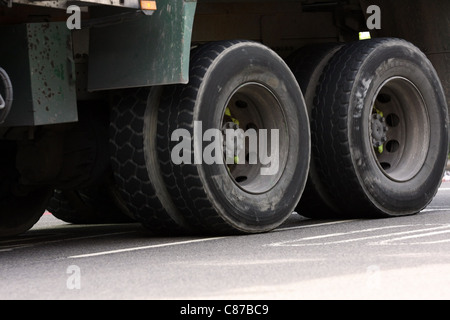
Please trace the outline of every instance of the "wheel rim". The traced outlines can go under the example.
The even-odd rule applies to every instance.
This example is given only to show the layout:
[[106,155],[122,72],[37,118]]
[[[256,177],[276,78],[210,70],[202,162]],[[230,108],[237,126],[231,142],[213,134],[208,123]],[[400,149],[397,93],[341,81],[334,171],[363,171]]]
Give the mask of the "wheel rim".
[[430,143],[430,124],[425,101],[416,86],[410,81],[402,77],[394,77],[385,81],[380,87],[376,95],[369,123],[369,138],[373,148],[373,155],[381,171],[390,179],[394,181],[403,182],[410,180],[416,176],[424,165],[427,156]]
[[[287,131],[287,122],[279,100],[269,88],[259,83],[246,83],[236,89],[229,98],[223,113],[222,120],[224,163],[228,173],[238,187],[248,193],[257,194],[265,193],[274,187],[280,179],[286,166],[288,155],[289,137]],[[239,138],[234,138],[234,150],[229,151],[227,159],[227,149],[231,149],[227,141],[227,129],[231,129],[236,132],[240,132]],[[266,143],[266,151],[259,148]],[[265,174],[261,174],[264,169],[268,170]],[[268,157],[272,160],[268,164]]]

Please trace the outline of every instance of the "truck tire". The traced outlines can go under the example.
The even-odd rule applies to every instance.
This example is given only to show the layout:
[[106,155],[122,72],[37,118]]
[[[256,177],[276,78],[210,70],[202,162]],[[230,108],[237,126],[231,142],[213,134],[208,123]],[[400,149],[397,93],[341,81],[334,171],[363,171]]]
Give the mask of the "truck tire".
[[57,218],[68,223],[80,224],[119,223],[133,221],[126,210],[124,205],[117,193],[110,164],[109,149],[109,105],[104,101],[78,101],[78,122],[65,134],[61,175],[57,180],[54,192],[47,209]]
[[191,233],[192,229],[174,205],[161,176],[157,158],[156,135],[158,108],[162,87],[140,88],[117,91],[114,98],[110,126],[110,148],[114,177],[120,194],[133,218],[140,223],[153,235],[179,235]]
[[[304,100],[297,82],[285,62],[270,49],[258,43],[246,41],[224,41],[203,45],[192,52],[189,84],[172,86],[165,89],[161,100],[158,125],[158,152],[161,170],[176,205],[190,223],[201,228],[202,232],[216,234],[244,234],[266,232],[276,228],[291,215],[300,198],[304,188],[309,164],[310,148],[309,123]],[[280,139],[270,147],[278,145],[278,152],[273,152],[278,156],[279,166],[271,172],[265,172],[261,161],[255,161],[255,154],[246,153],[240,158],[236,150],[235,163],[226,161],[222,142],[226,140],[221,131],[228,126],[261,133],[263,128],[273,134],[270,139],[278,133]],[[178,148],[183,143],[188,148],[187,155]],[[184,157],[174,161],[174,155]],[[222,146],[215,150],[212,146]],[[246,151],[251,149],[241,148]]]
[[118,192],[113,184],[106,184],[95,187],[91,187],[87,189],[77,190],[55,190],[47,208],[55,217],[65,222],[73,224],[102,224],[125,223],[130,223],[134,221],[131,217],[131,214],[127,212],[127,208],[118,195]]
[[46,187],[28,187],[19,185],[19,174],[15,168],[16,143],[9,141],[0,141],[0,233],[0,237],[12,237],[23,233],[29,230],[41,217],[45,211],[48,202],[51,196],[51,189]]
[[418,213],[430,203],[439,188],[447,161],[448,143],[448,110],[442,86],[435,70],[424,54],[412,44],[400,39],[382,38],[348,44],[333,56],[326,68],[319,86],[313,116],[316,120],[312,125],[314,144],[318,150],[317,165],[320,176],[340,211],[340,216],[358,218],[403,216]]
[[[311,124],[315,120],[312,116],[312,110],[314,107],[314,100],[316,97],[316,90],[320,80],[323,70],[333,55],[344,45],[339,43],[325,43],[306,46],[301,48],[288,57],[287,62],[298,82],[304,96]],[[314,144],[311,145],[311,160],[307,183],[302,197],[295,210],[297,213],[309,218],[320,219],[326,219],[334,216],[335,212],[339,210],[333,202],[332,196],[327,194],[328,190],[319,176],[317,170],[315,161],[317,154]],[[312,137],[315,133],[311,132]]]

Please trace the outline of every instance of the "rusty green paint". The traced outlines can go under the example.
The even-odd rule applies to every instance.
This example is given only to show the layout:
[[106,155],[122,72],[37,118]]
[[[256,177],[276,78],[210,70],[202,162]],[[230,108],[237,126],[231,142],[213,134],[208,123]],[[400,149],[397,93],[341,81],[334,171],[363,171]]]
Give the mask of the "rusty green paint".
[[69,59],[72,54],[70,31],[66,28],[65,23],[34,23],[0,27],[0,36],[2,40],[2,45],[0,49],[0,61],[10,75],[14,91],[14,99],[10,114],[2,126],[36,126],[77,121],[76,89],[75,83],[70,77],[70,68]]
[[58,79],[65,80],[64,71],[64,67],[61,63],[59,66],[55,67],[54,72],[54,73]]
[[192,29],[196,6],[196,1],[187,1],[157,0],[158,10],[151,16],[142,16],[130,21],[126,21],[119,24],[101,28],[92,28],[90,36],[89,74],[88,87],[90,91],[109,89],[148,86],[179,83],[187,83],[189,72],[189,61]]

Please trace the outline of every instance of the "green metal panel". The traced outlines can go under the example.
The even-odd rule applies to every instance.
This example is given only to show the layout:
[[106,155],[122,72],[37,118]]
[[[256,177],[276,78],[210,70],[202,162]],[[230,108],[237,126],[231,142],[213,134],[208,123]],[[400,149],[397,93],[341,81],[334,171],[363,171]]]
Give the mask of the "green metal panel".
[[65,23],[39,23],[5,26],[0,28],[0,37],[2,41],[0,48],[0,65],[9,73],[13,87],[14,99],[10,113],[2,127],[14,126],[43,125],[77,121],[77,115],[75,82],[73,78],[71,58],[71,35]]
[[125,21],[119,24],[106,27],[91,29],[90,38],[89,61],[89,74],[88,87],[89,91],[179,83],[188,83],[189,62],[192,28],[196,6],[196,1],[167,0],[160,0],[156,2],[159,9],[151,16],[142,16],[130,21]]

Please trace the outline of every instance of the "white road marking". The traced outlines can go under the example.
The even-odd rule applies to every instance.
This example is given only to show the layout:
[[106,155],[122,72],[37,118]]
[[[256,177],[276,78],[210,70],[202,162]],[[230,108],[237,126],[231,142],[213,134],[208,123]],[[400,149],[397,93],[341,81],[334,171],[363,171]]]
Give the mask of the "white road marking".
[[146,246],[136,247],[106,251],[101,252],[84,254],[80,255],[69,256],[68,259],[74,259],[92,257],[106,255],[121,253],[127,252],[131,252],[141,250],[146,250],[156,248],[166,247],[173,246],[195,243],[211,241],[218,240],[226,237],[215,237],[213,238],[208,238],[192,240],[173,242]]
[[444,240],[429,241],[417,242],[407,243],[410,245],[422,245],[439,244],[446,243],[450,242],[450,239],[442,239]]
[[[142,250],[146,250],[156,248],[172,246],[180,245],[217,240],[227,238],[225,237],[216,237],[212,238],[208,238],[192,240],[183,241],[175,242],[153,245],[121,249],[107,251],[92,253],[83,254],[79,255],[69,256],[68,259],[75,259],[91,257],[113,254]],[[305,228],[318,227],[337,224],[348,223],[346,222],[357,221],[355,220],[346,220],[344,221],[338,221],[308,225],[295,227],[281,228],[275,230],[272,232],[286,231]]]
[[[315,242],[314,240],[319,240],[328,238],[352,236],[357,234],[377,231],[397,228],[414,227],[418,225],[407,225],[391,226],[352,231],[340,233],[328,234],[312,237],[305,237],[294,240],[284,241],[270,244],[267,246],[290,246],[294,247],[305,246],[314,246],[329,245],[342,244],[361,241],[391,237],[395,237],[419,233],[426,232],[424,236],[429,236],[441,233],[450,233],[450,224],[440,225],[436,227],[431,227],[434,225],[429,225],[430,227],[421,229],[411,230],[399,232],[393,232],[385,234],[354,238],[352,237],[348,239],[331,241],[324,242],[322,241]],[[383,244],[390,239],[385,241],[368,243],[368,244],[373,245]],[[429,233],[429,231],[441,230],[447,229],[443,231]],[[393,238],[392,240],[406,238],[408,237]],[[408,236],[412,238],[416,236]]]
[[423,213],[430,212],[445,211],[450,211],[450,208],[428,208],[421,211]]
[[353,234],[363,233],[376,231],[388,229],[399,228],[411,226],[412,225],[399,225],[395,226],[389,226],[373,228],[359,230],[347,232],[337,233],[331,234],[327,234],[319,236],[310,237],[302,238],[303,241],[315,240],[320,239],[328,238],[332,237],[345,236]]
[[[217,240],[226,238],[228,237],[215,237],[213,238],[208,238],[192,240],[173,242],[161,244],[121,249],[107,251],[92,253],[83,254],[79,255],[69,256],[68,259],[75,259],[107,255],[128,252],[136,251],[141,250],[146,250],[156,248],[172,246],[188,244],[193,243],[203,242]],[[357,220],[346,220],[344,221],[339,221],[323,223],[301,226],[296,227],[280,228],[273,231],[273,232],[286,231],[305,228],[318,227],[337,224],[345,223]]]
[[382,241],[377,244],[379,244],[383,245],[384,244],[388,244],[393,242],[419,238],[428,237],[441,234],[450,233],[450,227],[448,224],[446,227],[448,230],[439,231],[435,232],[423,233],[423,234],[407,236],[403,237],[395,238]]
[[286,231],[300,229],[308,228],[325,226],[339,224],[352,222],[357,221],[361,221],[359,220],[345,220],[341,221],[338,221],[322,223],[307,225],[305,225],[293,227],[280,228],[273,231],[273,232]]

